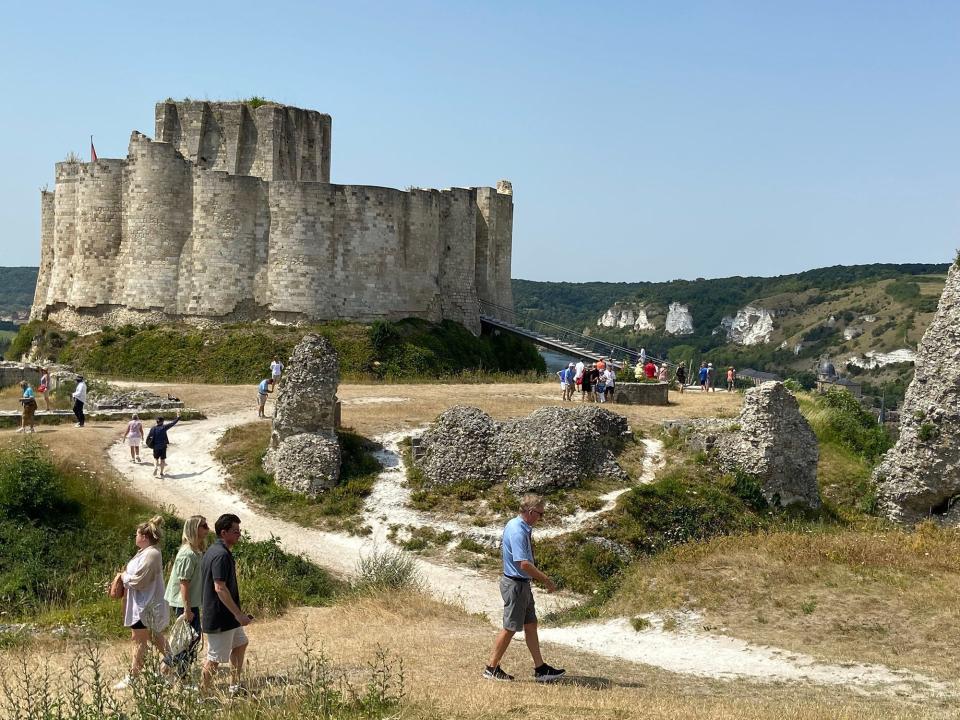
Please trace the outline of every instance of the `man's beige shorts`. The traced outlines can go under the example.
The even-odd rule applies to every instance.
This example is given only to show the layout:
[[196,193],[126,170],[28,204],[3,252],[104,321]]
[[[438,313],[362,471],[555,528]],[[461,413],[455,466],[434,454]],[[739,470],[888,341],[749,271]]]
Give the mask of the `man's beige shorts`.
[[208,645],[207,660],[211,662],[222,663],[229,663],[232,650],[245,645],[249,642],[242,627],[238,627],[231,630],[213,633],[206,633],[207,645]]

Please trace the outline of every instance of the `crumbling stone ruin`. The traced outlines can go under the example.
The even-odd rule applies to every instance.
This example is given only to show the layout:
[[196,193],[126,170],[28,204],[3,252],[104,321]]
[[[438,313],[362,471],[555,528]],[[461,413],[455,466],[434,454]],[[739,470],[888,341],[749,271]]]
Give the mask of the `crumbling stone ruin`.
[[950,268],[937,311],[922,339],[916,357],[914,378],[907,390],[900,414],[900,433],[896,444],[884,456],[873,474],[881,510],[891,519],[903,522],[916,522],[932,515],[940,515],[951,521],[958,521],[958,508],[950,509],[960,492],[960,268],[956,263]]
[[720,467],[727,472],[741,471],[760,480],[763,495],[769,504],[778,506],[799,505],[817,509],[821,504],[817,480],[819,449],[816,435],[800,412],[797,401],[781,382],[766,382],[746,392],[741,413],[736,420],[704,420],[668,424],[679,429],[689,446],[699,450],[712,451]]
[[339,479],[341,460],[340,446],[336,434],[336,395],[339,379],[339,366],[336,354],[328,340],[320,335],[308,334],[296,347],[286,366],[286,372],[278,388],[269,449],[264,459],[264,468],[273,474],[277,484],[299,493],[316,495],[336,485]]
[[603,476],[626,480],[627,476],[617,463],[614,452],[629,431],[626,418],[596,406],[580,406],[572,408],[544,407],[523,418],[499,423],[478,408],[456,405],[441,414],[420,440],[421,454],[417,463],[429,486],[446,486],[467,482],[485,487],[505,482],[514,493],[546,491],[579,486],[586,479]]
[[513,197],[510,182],[502,181],[495,187],[398,190],[373,186],[331,184],[331,115],[272,103],[254,107],[242,102],[165,102],[155,105],[155,140],[133,131],[127,158],[57,163],[54,190],[41,193],[41,261],[31,319],[48,319],[67,329],[86,332],[113,325],[182,321],[200,324],[264,320],[287,323],[335,319],[366,321],[417,317],[432,321],[452,319],[479,333],[479,300],[512,308],[511,271]]

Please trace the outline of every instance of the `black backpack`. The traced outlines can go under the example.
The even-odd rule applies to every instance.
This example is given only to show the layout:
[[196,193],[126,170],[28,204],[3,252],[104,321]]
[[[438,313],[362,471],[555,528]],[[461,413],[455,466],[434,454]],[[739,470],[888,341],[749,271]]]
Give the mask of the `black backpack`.
[[145,443],[146,447],[152,449],[154,446],[154,430],[152,427],[146,438]]

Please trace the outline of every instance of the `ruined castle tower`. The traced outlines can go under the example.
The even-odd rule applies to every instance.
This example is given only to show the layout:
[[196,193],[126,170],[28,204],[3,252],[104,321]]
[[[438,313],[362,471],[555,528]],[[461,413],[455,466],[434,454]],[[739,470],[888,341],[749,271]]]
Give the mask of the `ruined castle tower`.
[[265,319],[285,323],[342,319],[361,321],[410,317],[456,320],[478,333],[480,300],[511,307],[512,187],[505,180],[492,187],[400,191],[386,187],[330,184],[331,116],[275,103],[255,107],[243,102],[166,102],[156,104],[155,140],[133,131],[126,159],[57,163],[55,190],[41,193],[41,266],[31,317],[51,320],[68,329],[87,331],[109,324],[181,321],[201,324]]

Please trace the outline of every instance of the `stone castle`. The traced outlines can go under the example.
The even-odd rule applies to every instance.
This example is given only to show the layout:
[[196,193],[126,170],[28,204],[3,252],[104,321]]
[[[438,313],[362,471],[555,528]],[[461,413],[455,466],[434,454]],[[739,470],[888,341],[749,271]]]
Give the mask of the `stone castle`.
[[331,116],[275,103],[255,107],[243,102],[164,102],[155,105],[155,140],[133,131],[126,159],[57,163],[55,190],[42,192],[41,262],[32,315],[83,333],[107,324],[183,321],[197,324],[262,320],[283,323],[344,319],[362,321],[416,317],[433,321],[452,319],[479,333],[479,300],[512,307],[511,268],[513,198],[511,184],[501,180],[496,187],[397,190],[384,187],[330,184]]

